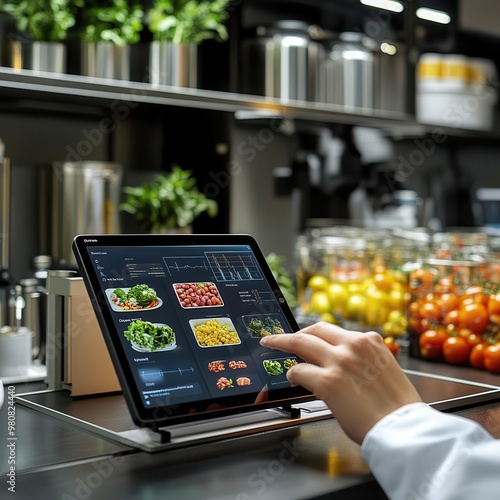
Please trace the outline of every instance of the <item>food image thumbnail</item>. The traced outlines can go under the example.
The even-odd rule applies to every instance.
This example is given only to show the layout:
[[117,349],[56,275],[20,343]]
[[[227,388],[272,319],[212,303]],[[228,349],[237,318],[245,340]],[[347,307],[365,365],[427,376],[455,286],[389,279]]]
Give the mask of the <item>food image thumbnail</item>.
[[208,363],[208,370],[211,372],[215,373],[223,371],[225,371],[225,366],[223,361],[213,361]]
[[256,316],[245,316],[244,319],[247,330],[252,338],[260,338],[266,336],[285,333],[281,323],[279,315],[258,315]]
[[242,343],[231,320],[228,318],[213,318],[211,319],[200,319],[190,320],[189,322],[199,346],[202,347],[211,347],[235,345]]
[[264,360],[263,363],[264,368],[269,375],[274,376],[282,375],[284,372],[283,367],[279,361],[275,360]]
[[111,303],[112,309],[116,311],[133,311],[158,308],[162,303],[154,289],[145,284],[139,284],[129,288],[121,288],[107,289],[106,293]]
[[180,304],[183,308],[202,307],[219,307],[224,305],[217,288],[214,283],[208,282],[206,283],[182,283],[174,284],[173,286]]
[[124,334],[125,338],[131,342],[132,348],[139,352],[154,352],[170,350],[176,348],[176,342],[175,333],[169,325],[149,322],[147,321],[137,320],[131,322]]
[[248,386],[252,384],[251,379],[248,377],[240,377],[236,379],[236,384],[239,386]]
[[243,361],[229,361],[228,365],[230,369],[240,369],[247,368],[247,364]]
[[232,379],[227,379],[226,377],[222,377],[218,379],[217,384],[216,384],[218,389],[223,390],[227,388],[234,388]]
[[289,370],[292,366],[299,364],[298,363],[296,359],[294,359],[288,358],[284,360],[283,365],[285,369],[285,370]]

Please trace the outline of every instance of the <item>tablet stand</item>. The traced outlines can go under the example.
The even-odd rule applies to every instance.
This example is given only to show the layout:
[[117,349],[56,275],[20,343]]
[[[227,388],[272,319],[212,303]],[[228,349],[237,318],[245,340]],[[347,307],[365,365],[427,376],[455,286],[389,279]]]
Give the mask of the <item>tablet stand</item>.
[[323,402],[317,400],[233,415],[167,426],[156,429],[139,427],[133,423],[125,401],[122,395],[113,395],[91,398],[73,399],[67,390],[53,391],[49,390],[19,395],[15,398],[18,403],[100,435],[127,446],[149,452],[173,449],[273,430],[293,428],[308,422],[331,418],[331,413]]
[[[284,406],[274,408],[274,412],[284,413],[290,421],[291,420],[300,419],[301,415],[301,407]],[[150,431],[158,434],[160,444],[167,444],[172,442],[173,434],[166,426],[154,429],[150,429]],[[229,425],[224,424],[224,428],[227,432],[232,428],[236,429],[241,424],[240,419],[245,417],[237,415],[236,416],[232,416],[225,422]],[[198,428],[206,427],[207,425],[213,429],[214,425],[214,421],[201,421],[190,425],[193,428],[200,427]]]

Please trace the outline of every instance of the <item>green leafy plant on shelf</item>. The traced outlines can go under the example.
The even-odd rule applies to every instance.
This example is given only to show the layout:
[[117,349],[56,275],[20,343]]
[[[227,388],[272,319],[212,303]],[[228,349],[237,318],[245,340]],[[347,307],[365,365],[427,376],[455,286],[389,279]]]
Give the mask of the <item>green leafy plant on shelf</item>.
[[67,33],[76,23],[77,9],[83,6],[83,0],[2,0],[0,3],[0,10],[10,15],[13,19],[16,25],[17,30],[31,37],[38,42],[61,42],[67,37]]
[[218,41],[225,41],[228,37],[228,32],[225,23],[229,16],[227,8],[231,0],[213,0],[209,1],[197,0],[153,0],[153,6],[146,12],[146,23],[155,41],[166,41],[179,44],[198,44],[207,39],[214,39]]
[[140,39],[140,34],[143,29],[143,20],[144,12],[142,6],[138,1],[121,0],[95,0],[91,1],[85,0],[84,5],[80,12],[80,22],[84,40],[89,43],[109,42],[119,46],[137,43]]
[[171,172],[166,175],[156,175],[152,181],[144,183],[137,187],[124,187],[123,191],[126,196],[125,202],[120,205],[121,210],[133,215],[146,231],[151,232],[162,232],[162,231],[189,227],[198,216],[204,213],[213,218],[218,212],[218,205],[216,201],[207,197],[196,188],[196,180],[192,175],[192,171],[183,169],[173,164]]
[[266,260],[282,292],[284,297],[288,304],[292,309],[298,306],[294,282],[290,274],[283,264],[284,257],[275,253],[271,253],[266,256]]

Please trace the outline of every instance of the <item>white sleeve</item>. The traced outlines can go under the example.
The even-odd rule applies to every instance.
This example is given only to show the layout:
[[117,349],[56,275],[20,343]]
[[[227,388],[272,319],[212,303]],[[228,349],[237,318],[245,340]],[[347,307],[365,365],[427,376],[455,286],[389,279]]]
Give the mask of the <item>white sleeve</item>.
[[391,500],[465,500],[476,499],[487,500],[500,498],[500,440],[496,440],[482,427],[471,420],[454,415],[440,412],[423,403],[414,403],[403,407],[380,420],[369,432],[363,441],[361,450],[364,458],[378,482]]

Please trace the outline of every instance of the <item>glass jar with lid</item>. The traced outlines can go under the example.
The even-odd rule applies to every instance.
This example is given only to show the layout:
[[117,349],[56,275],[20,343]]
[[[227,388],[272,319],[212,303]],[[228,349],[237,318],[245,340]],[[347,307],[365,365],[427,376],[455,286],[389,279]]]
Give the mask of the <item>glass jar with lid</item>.
[[[410,355],[433,360],[466,365],[470,363],[469,355],[476,344],[497,342],[500,338],[500,298],[498,294],[500,283],[500,261],[492,254],[485,253],[481,255],[471,253],[468,258],[464,257],[451,259],[437,258],[430,258],[415,266],[409,273],[408,331],[410,336]],[[452,358],[448,356],[447,344],[458,344],[462,345],[463,359]],[[459,339],[450,342],[449,338]]]
[[364,330],[373,329],[387,335],[403,335],[406,331],[405,300],[406,302],[406,275],[398,268],[389,266],[386,252],[389,247],[387,242],[390,235],[389,231],[347,227],[337,227],[325,229],[315,229],[298,239],[296,250],[297,260],[297,281],[298,299],[302,315],[315,319],[321,319],[342,325],[347,328]]

